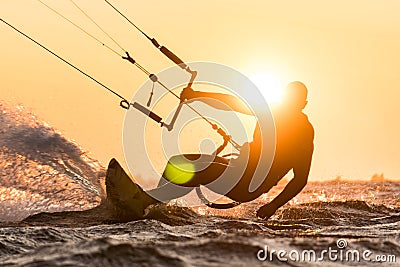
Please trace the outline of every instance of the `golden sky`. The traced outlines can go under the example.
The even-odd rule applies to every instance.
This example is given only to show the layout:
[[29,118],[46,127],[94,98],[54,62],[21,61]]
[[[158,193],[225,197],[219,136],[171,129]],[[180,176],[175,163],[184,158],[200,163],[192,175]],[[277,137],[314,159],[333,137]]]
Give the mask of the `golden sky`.
[[[339,175],[349,179],[368,179],[375,173],[384,173],[387,178],[400,179],[400,128],[399,124],[400,102],[400,2],[396,0],[374,1],[370,0],[334,1],[247,1],[225,0],[181,1],[114,1],[115,5],[149,34],[187,61],[209,61],[228,65],[247,75],[258,74],[272,75],[285,84],[294,80],[301,80],[309,87],[309,104],[305,110],[315,128],[315,150],[310,178],[314,180],[331,179]],[[105,165],[112,156],[123,160],[121,139],[124,110],[118,107],[119,100],[94,83],[2,24],[0,28],[1,47],[0,52],[0,93],[1,99],[29,107],[44,120],[89,151]],[[36,0],[13,1],[5,0],[0,3],[1,17],[130,99],[146,78],[142,73],[52,13]],[[154,73],[173,65],[141,35],[102,1],[74,0],[84,9],[116,39],[144,66]],[[108,43],[113,44],[67,0],[43,0]]]

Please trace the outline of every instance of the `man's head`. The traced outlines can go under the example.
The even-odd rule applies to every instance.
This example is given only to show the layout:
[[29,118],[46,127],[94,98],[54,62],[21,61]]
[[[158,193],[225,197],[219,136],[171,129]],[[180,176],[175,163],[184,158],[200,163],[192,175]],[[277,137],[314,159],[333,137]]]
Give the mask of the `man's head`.
[[303,83],[298,81],[294,81],[294,82],[289,83],[286,87],[284,91],[283,100],[283,105],[286,107],[295,111],[300,111],[304,109],[304,108],[307,104],[307,97],[308,91],[306,87]]

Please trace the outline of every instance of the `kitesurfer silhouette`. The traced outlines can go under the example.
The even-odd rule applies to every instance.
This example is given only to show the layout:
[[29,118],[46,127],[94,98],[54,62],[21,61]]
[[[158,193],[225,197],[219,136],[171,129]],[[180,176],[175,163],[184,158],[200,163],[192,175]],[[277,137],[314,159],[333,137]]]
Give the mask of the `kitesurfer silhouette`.
[[[243,146],[250,156],[244,172],[234,187],[228,192],[222,192],[226,196],[238,202],[246,202],[251,201],[266,193],[282,179],[292,169],[294,176],[286,186],[283,191],[270,202],[260,207],[257,212],[258,217],[268,219],[282,206],[298,194],[307,184],[314,147],[313,143],[314,137],[314,130],[303,110],[307,104],[308,90],[302,82],[296,81],[288,84],[285,90],[282,103],[272,110],[276,133],[276,144],[275,153],[272,164],[262,183],[256,190],[249,192],[249,186],[254,170],[258,163],[262,145],[262,135],[258,123],[255,129],[252,142],[247,143]],[[214,181],[229,168],[234,168],[235,164],[230,164],[235,161],[213,155],[186,154],[172,157],[169,161],[165,169],[158,188],[148,191],[152,197],[165,201],[183,196],[189,192],[195,187],[202,185],[206,186]],[[252,115],[253,113],[234,96],[226,94],[196,91],[188,87],[181,92],[181,101],[201,101],[216,109],[231,110],[245,114]],[[202,162],[209,160],[210,162],[204,167],[198,166],[195,160],[202,156]],[[195,162],[193,166],[187,164],[188,160]]]

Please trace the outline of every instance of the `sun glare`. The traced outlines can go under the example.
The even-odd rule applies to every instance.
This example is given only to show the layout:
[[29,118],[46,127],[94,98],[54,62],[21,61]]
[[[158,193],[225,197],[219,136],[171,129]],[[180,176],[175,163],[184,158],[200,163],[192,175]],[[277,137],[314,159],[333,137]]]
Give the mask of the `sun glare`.
[[268,103],[276,103],[281,101],[283,94],[283,86],[280,80],[275,76],[269,73],[255,73],[257,74],[250,75],[249,78],[257,87],[261,92],[265,98]]

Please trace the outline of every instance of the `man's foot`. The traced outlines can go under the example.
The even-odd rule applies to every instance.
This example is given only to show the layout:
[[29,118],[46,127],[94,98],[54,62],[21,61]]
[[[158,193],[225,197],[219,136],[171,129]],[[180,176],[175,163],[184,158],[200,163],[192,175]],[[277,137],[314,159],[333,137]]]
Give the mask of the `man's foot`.
[[260,207],[257,212],[257,217],[268,220],[276,211],[276,208],[274,207],[270,204],[267,204]]

